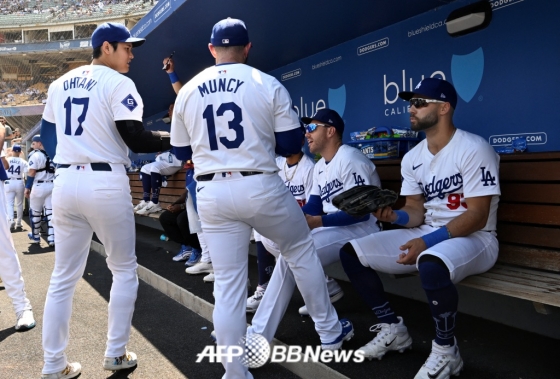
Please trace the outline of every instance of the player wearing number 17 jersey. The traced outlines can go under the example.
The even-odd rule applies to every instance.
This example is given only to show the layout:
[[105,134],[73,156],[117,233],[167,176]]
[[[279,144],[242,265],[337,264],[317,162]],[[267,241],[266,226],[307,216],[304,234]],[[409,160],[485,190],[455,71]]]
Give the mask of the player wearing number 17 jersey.
[[68,363],[64,352],[68,343],[72,300],[76,284],[83,275],[92,236],[94,232],[105,247],[107,254],[107,264],[113,275],[108,312],[108,326],[107,343],[103,368],[112,371],[136,366],[137,356],[126,349],[130,334],[131,324],[138,287],[137,266],[135,251],[135,226],[130,186],[125,167],[130,165],[128,147],[135,152],[156,152],[170,149],[169,133],[144,130],[142,122],[143,104],[133,82],[122,74],[128,72],[130,62],[133,58],[132,48],[143,43],[144,39],[132,38],[124,25],[113,23],[103,23],[92,34],[93,64],[74,69],[52,83],[48,92],[48,99],[43,115],[42,140],[57,166],[52,199],[56,236],[55,265],[49,287],[44,311],[43,334],[44,361],[43,378],[74,378],[82,371],[79,363]]
[[[217,63],[197,75],[180,90],[175,105],[171,130],[172,145],[177,147],[177,157],[184,160],[192,158],[196,166],[197,204],[202,226],[212,258],[215,276],[215,305],[213,317],[218,346],[239,346],[246,331],[246,285],[248,270],[248,243],[252,228],[265,237],[276,242],[292,271],[321,339],[323,348],[336,349],[354,334],[350,321],[339,321],[336,312],[330,303],[321,267],[302,211],[277,173],[274,151],[286,157],[301,150],[301,132],[296,113],[292,110],[290,97],[286,89],[274,78],[245,64],[251,45],[245,25],[241,20],[226,19],[217,23],[213,29],[209,48]],[[252,378],[251,374],[239,359],[227,360],[222,361],[226,371],[224,378]]]

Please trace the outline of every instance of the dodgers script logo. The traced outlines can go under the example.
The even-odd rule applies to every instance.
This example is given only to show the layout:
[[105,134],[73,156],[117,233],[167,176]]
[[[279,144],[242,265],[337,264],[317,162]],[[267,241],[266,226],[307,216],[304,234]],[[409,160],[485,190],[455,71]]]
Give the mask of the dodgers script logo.
[[451,74],[454,86],[459,96],[466,102],[470,102],[476,93],[481,83],[484,70],[484,55],[482,47],[467,55],[453,55],[451,62]]
[[433,177],[431,182],[425,185],[421,182],[417,183],[421,187],[425,197],[427,203],[428,202],[436,198],[443,199],[445,198],[447,194],[457,193],[463,186],[463,181],[461,173],[457,173],[446,178],[437,180],[435,176]]
[[334,89],[328,88],[328,100],[329,108],[336,111],[342,118],[345,110],[346,100],[346,89],[344,83],[341,87]]
[[288,188],[294,197],[297,196],[303,195],[305,193],[305,189],[303,184],[297,185],[291,185],[290,181],[286,181],[285,183],[287,188]]
[[330,182],[331,183],[327,183],[322,188],[320,184],[319,187],[321,199],[322,201],[326,201],[328,203],[330,202],[330,198],[335,194],[343,190],[343,184],[339,179],[335,179]]

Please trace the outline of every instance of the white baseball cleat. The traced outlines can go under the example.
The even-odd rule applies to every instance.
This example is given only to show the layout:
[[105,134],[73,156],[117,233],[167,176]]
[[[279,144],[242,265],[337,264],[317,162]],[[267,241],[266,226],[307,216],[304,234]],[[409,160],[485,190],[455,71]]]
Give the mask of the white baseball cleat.
[[463,368],[463,362],[459,353],[459,349],[455,340],[455,346],[440,346],[434,341],[432,341],[432,350],[428,358],[422,367],[416,375],[414,379],[449,379],[451,375],[458,376]]
[[190,267],[188,267],[185,271],[187,274],[194,275],[206,273],[213,273],[213,267],[211,262],[199,262],[194,265]]
[[134,212],[136,212],[144,208],[149,203],[144,200],[140,201],[134,208]]
[[156,204],[150,201],[147,204],[145,207],[137,211],[136,214],[141,215],[147,215],[153,213],[160,212],[163,210],[162,209],[159,204]]
[[398,317],[400,323],[396,324],[392,324],[382,323],[374,325],[370,328],[370,332],[377,332],[377,336],[370,342],[358,349],[364,353],[364,357],[370,360],[374,358],[381,360],[384,355],[389,351],[398,351],[402,353],[407,349],[412,348],[412,340],[401,317]]
[[118,370],[131,368],[137,365],[137,357],[135,353],[131,352],[126,352],[125,354],[119,357],[104,357],[103,368],[106,370],[114,371]]
[[255,290],[254,294],[247,299],[246,310],[246,312],[253,313],[255,313],[263,297],[268,283],[267,283],[263,285],[258,285],[256,290]]
[[214,274],[213,272],[209,274],[204,277],[203,280],[205,282],[214,282],[215,280]]
[[16,330],[28,330],[34,328],[36,325],[32,310],[23,310],[17,314],[17,319],[15,327]]
[[82,367],[81,367],[80,363],[76,362],[72,363],[69,363],[65,369],[60,372],[56,373],[46,374],[42,374],[41,379],[69,379],[77,377],[81,372]]
[[[333,303],[339,300],[344,296],[344,292],[338,283],[333,279],[327,276],[326,278],[327,286],[329,294],[330,302]],[[300,307],[298,311],[301,316],[309,316],[308,308],[304,305],[304,306]]]

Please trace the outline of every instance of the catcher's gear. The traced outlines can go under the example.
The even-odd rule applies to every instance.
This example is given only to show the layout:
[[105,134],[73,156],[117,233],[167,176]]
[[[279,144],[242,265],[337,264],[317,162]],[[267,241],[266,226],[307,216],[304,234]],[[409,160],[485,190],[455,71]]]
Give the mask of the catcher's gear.
[[338,195],[332,199],[332,204],[339,209],[355,217],[362,217],[377,210],[377,209],[392,205],[398,200],[398,194],[391,190],[387,189],[382,189],[373,185],[363,185],[354,187]]

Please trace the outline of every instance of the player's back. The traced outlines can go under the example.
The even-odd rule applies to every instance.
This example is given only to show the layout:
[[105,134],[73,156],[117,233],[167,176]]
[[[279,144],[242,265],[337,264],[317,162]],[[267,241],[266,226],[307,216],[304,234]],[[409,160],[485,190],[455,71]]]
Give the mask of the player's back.
[[299,127],[297,116],[290,106],[291,101],[287,90],[274,78],[258,70],[243,64],[228,64],[210,67],[195,77],[181,89],[176,100],[171,134],[174,146],[193,146],[193,160],[197,166],[197,175],[223,171],[251,171],[274,172],[278,170],[275,161],[275,139],[274,132],[286,131]]
[[19,157],[10,157],[8,160],[8,164],[9,166],[7,170],[9,178],[13,180],[14,179],[22,179],[27,167],[27,162],[23,159]]
[[70,71],[51,84],[43,118],[47,121],[55,123],[58,143],[54,159],[55,163],[74,164],[100,162],[130,164],[127,147],[116,129],[115,120],[141,119],[143,104],[132,81],[111,68],[101,65],[91,65],[79,67]]

